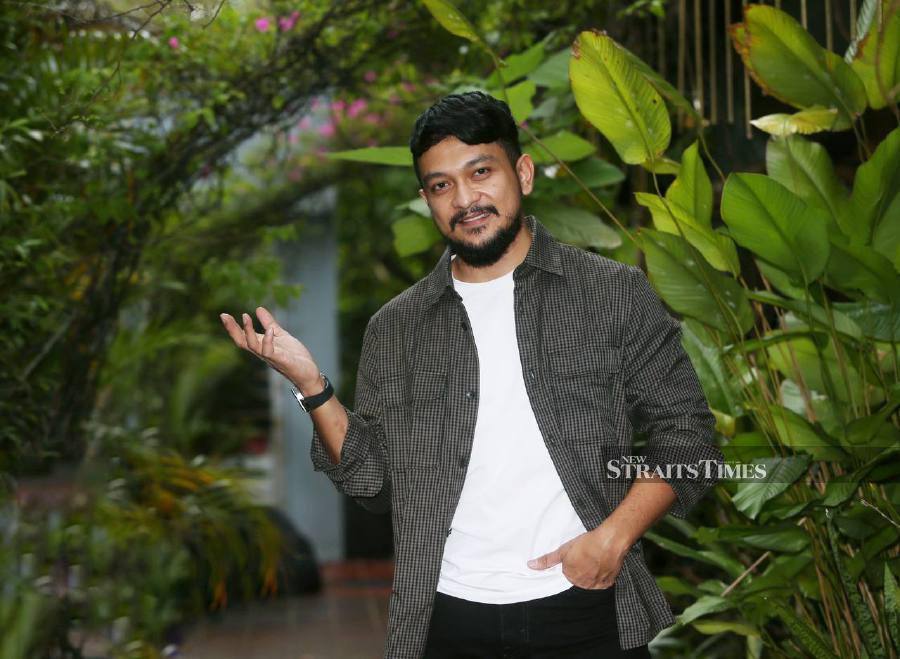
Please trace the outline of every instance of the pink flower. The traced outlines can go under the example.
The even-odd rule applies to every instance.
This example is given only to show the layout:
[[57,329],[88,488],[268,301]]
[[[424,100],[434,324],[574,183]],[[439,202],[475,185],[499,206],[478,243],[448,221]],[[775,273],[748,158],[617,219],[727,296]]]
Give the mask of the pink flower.
[[296,132],[291,132],[288,137],[288,140],[290,144],[296,144],[299,140],[299,136]]
[[381,123],[382,119],[380,115],[376,113],[368,113],[364,118],[364,122],[374,125],[378,125]]
[[336,131],[335,126],[332,122],[327,122],[319,127],[318,132],[320,136],[327,137],[333,137]]
[[265,32],[269,29],[271,22],[271,17],[263,17],[256,19],[255,24],[256,29],[261,32]]
[[321,105],[321,101],[319,97],[315,97],[311,102],[310,106],[311,110],[315,111]]
[[311,121],[308,116],[304,116],[297,125],[300,130],[308,130],[311,125]]
[[405,81],[401,83],[401,85],[404,90],[405,91],[410,93],[414,91],[416,87],[415,86],[414,84],[407,81]]
[[278,23],[279,21],[279,26],[282,31],[288,31],[292,29],[295,25],[299,17],[300,12],[294,9],[289,16],[280,17]]
[[353,118],[355,117],[367,108],[367,102],[363,99],[357,99],[352,103],[348,106],[347,113],[349,117]]
[[180,45],[179,40],[176,36],[171,36],[168,41],[168,45],[173,49],[178,49]]
[[401,98],[396,94],[392,94],[389,98],[389,103],[394,104],[398,104],[401,102]]
[[365,72],[363,77],[365,81],[370,83],[375,81],[377,77],[377,73],[373,70],[369,70]]
[[333,102],[332,102],[330,107],[333,112],[338,113],[342,112],[346,108],[346,103],[342,100],[338,100]]

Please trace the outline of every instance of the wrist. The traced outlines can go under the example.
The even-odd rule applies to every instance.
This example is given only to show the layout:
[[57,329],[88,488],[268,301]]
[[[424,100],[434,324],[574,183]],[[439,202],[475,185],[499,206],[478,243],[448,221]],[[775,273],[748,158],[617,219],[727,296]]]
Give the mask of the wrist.
[[318,374],[314,380],[297,383],[295,385],[300,392],[305,397],[309,397],[314,396],[323,392],[326,386],[321,374]]

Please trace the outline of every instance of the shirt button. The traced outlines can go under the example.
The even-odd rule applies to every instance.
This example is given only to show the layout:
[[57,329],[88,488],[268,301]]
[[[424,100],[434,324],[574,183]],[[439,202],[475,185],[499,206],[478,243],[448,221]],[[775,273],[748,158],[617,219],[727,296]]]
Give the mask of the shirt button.
[[458,464],[460,468],[465,468],[467,463],[467,458],[464,456],[460,456],[458,459]]
[[466,398],[471,399],[473,399],[475,396],[475,392],[474,390],[470,390],[465,393]]
[[555,441],[555,437],[552,433],[547,435],[547,439],[548,443],[553,444],[555,444],[556,440]]
[[462,322],[461,323],[461,328],[465,331],[469,330],[468,329],[468,324],[464,321]]
[[581,498],[576,498],[575,503],[576,506],[581,507],[584,505],[584,500]]
[[533,369],[529,369],[529,376],[532,381],[533,381],[536,379],[536,375]]

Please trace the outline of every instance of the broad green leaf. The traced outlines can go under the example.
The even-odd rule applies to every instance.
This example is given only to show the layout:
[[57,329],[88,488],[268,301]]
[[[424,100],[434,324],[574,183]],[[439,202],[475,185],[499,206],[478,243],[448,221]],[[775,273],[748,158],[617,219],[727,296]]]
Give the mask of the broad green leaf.
[[887,627],[891,638],[896,646],[900,648],[900,590],[888,563],[884,562],[884,593],[885,611],[887,619]]
[[654,228],[658,231],[680,236],[683,231],[685,239],[699,251],[710,265],[718,270],[738,275],[741,270],[736,249],[730,238],[714,230],[710,226],[699,223],[686,209],[671,201],[664,202],[657,194],[637,192],[635,196],[637,203],[650,209]]
[[409,215],[395,221],[392,225],[394,236],[394,247],[400,256],[407,256],[427,251],[433,245],[441,240],[441,236],[434,226],[433,220],[419,215]]
[[426,201],[419,196],[416,196],[415,198],[409,201],[398,204],[395,208],[398,210],[410,210],[418,214],[431,219],[431,212]]
[[483,43],[475,29],[466,17],[448,0],[423,0],[423,3],[439,23],[450,33],[478,44]]
[[859,167],[856,173],[851,199],[852,210],[850,224],[852,231],[849,235],[858,243],[871,244],[874,249],[890,260],[894,259],[897,250],[900,246],[900,128],[894,128],[879,145],[869,160]]
[[712,595],[703,595],[693,603],[684,609],[684,610],[677,618],[677,622],[681,624],[688,624],[702,616],[735,608],[736,604],[735,600]]
[[844,114],[839,113],[836,108],[827,108],[819,106],[813,106],[793,114],[779,113],[771,114],[751,120],[751,124],[763,131],[777,137],[783,137],[796,134],[812,134],[825,131],[841,131],[849,129],[851,125]]
[[[736,330],[742,336],[753,326],[753,314],[742,286],[732,278],[718,272],[708,265],[696,250],[678,236],[644,228],[638,232],[637,239],[646,257],[649,278],[664,301],[679,314],[696,319],[700,322],[733,336]],[[719,307],[716,298],[723,304],[724,308]],[[713,288],[712,292],[707,286],[707,281]]]
[[829,245],[827,231],[828,218],[821,210],[809,206],[788,189],[773,179],[762,174],[738,173],[729,175],[723,190],[721,206],[721,214],[734,240],[796,279],[810,283],[823,274],[829,255]]
[[755,264],[762,275],[776,288],[784,294],[796,299],[804,299],[806,296],[806,289],[801,282],[792,282],[791,278],[788,274],[772,265],[760,259],[754,259]]
[[396,146],[380,146],[326,153],[329,158],[377,164],[411,167],[413,163],[411,153],[408,147]]
[[777,405],[769,405],[768,409],[774,424],[778,439],[782,444],[795,450],[806,452],[816,460],[837,461],[848,458],[846,453],[830,443],[829,438],[817,430],[804,418],[785,407]]
[[689,356],[700,381],[705,394],[714,413],[718,410],[733,416],[740,416],[742,412],[740,405],[741,398],[739,389],[735,386],[734,376],[726,367],[720,350],[705,336],[706,332],[701,332],[702,325],[698,321],[686,318],[682,323],[682,344]]
[[[874,109],[880,109],[896,102],[900,83],[900,5],[890,0],[882,0],[880,11],[871,11],[872,17],[851,63],[852,68],[864,83],[869,105]],[[877,1],[868,4],[877,6]]]
[[643,536],[663,549],[676,555],[694,560],[718,567],[734,578],[740,575],[745,569],[741,562],[725,554],[709,550],[698,550],[660,535],[655,531],[649,530]]
[[900,309],[868,300],[858,302],[832,302],[833,307],[853,320],[860,328],[864,336],[878,341],[891,342],[900,340]]
[[661,156],[652,160],[641,162],[640,165],[649,171],[658,174],[668,174],[677,175],[680,170],[680,163],[665,156]]
[[[506,93],[510,110],[516,123],[521,123],[529,118],[533,110],[532,99],[536,91],[535,83],[529,80],[527,80],[506,89]],[[491,95],[500,100],[505,100],[502,91],[491,91]]]
[[763,596],[775,613],[786,625],[794,639],[815,659],[838,659],[837,655],[833,653],[828,642],[820,635],[819,631],[800,618],[791,608],[773,597]]
[[697,125],[702,124],[702,118],[692,104],[673,86],[661,75],[632,52],[620,44],[620,48],[628,60],[645,78],[655,89],[663,97],[675,108],[693,118]]
[[527,208],[544,223],[550,232],[560,241],[582,247],[590,247],[600,249],[614,249],[622,245],[622,239],[618,232],[601,221],[598,216],[582,209],[551,202],[532,202],[527,204]]
[[769,549],[780,552],[796,553],[806,548],[809,544],[810,539],[808,534],[791,522],[763,526],[755,525],[730,525],[715,527],[701,527],[697,532],[695,538],[698,544],[707,544],[716,542],[741,544],[762,549]]
[[544,62],[528,75],[528,78],[538,85],[552,89],[559,89],[566,88],[569,84],[568,70],[569,66],[570,48],[567,47],[549,56]]
[[566,162],[579,160],[593,154],[596,150],[595,146],[586,140],[566,130],[562,130],[552,135],[540,139],[544,147],[532,142],[525,146],[525,152],[530,154],[536,164],[556,163],[556,159],[553,155]]
[[699,620],[692,623],[692,626],[701,633],[707,635],[714,635],[729,632],[748,637],[757,637],[761,635],[758,630],[749,624],[735,621],[715,620]]
[[766,151],[766,167],[769,175],[804,200],[807,204],[825,210],[830,214],[832,227],[840,229],[849,236],[853,230],[848,221],[849,209],[849,194],[836,175],[832,162],[826,150],[821,144],[798,137],[769,140]]
[[542,41],[535,44],[522,53],[518,53],[504,58],[500,71],[495,70],[485,81],[485,87],[499,87],[511,84],[520,78],[530,73],[541,64],[545,57],[544,42]]
[[[625,178],[624,171],[604,160],[596,156],[582,159],[568,165],[574,174],[589,188],[595,188],[615,185],[622,182]],[[553,196],[561,196],[579,192],[583,188],[563,169],[559,167],[551,181]]]
[[639,164],[656,160],[662,156],[670,141],[671,129],[668,114],[660,96],[609,36],[592,31],[582,31],[573,45],[573,54],[569,62],[569,74],[576,103],[582,115],[608,139],[625,163]]
[[697,596],[698,590],[696,587],[680,578],[672,576],[659,576],[655,578],[657,584],[663,592],[673,595],[684,595]]
[[839,56],[822,48],[802,26],[790,15],[772,6],[755,4],[745,7],[743,23],[735,24],[729,28],[735,46],[748,70],[764,92],[800,109],[816,106],[834,107],[850,122],[866,108],[865,87],[849,65]]
[[851,294],[856,290],[860,290],[871,299],[888,304],[900,305],[900,276],[887,258],[871,248],[841,241],[836,236],[832,236],[830,254],[825,281],[828,286]]
[[754,464],[764,465],[766,472],[765,479],[755,482],[738,482],[737,490],[732,498],[733,505],[739,510],[752,519],[756,518],[766,502],[779,495],[806,472],[810,459],[808,455],[802,454],[796,456],[763,458],[754,460]]
[[702,159],[698,151],[698,142],[694,141],[684,152],[682,156],[681,166],[677,177],[666,191],[665,195],[668,200],[682,207],[702,226],[711,227],[712,205],[712,187]]
[[[813,301],[803,301],[783,298],[774,293],[763,290],[748,291],[747,295],[751,299],[789,310],[813,327],[830,328],[832,323],[826,310]],[[862,331],[857,323],[845,314],[832,308],[831,314],[835,331],[851,338],[858,340],[862,339]]]

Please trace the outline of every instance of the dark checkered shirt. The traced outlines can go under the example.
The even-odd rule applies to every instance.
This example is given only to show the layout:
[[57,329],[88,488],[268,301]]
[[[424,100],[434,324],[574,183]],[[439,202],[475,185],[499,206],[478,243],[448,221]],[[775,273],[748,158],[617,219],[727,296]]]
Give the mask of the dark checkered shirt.
[[[643,454],[650,467],[724,460],[714,441],[714,419],[691,363],[681,344],[681,324],[667,312],[641,269],[557,241],[533,215],[525,216],[533,238],[525,259],[513,273],[516,332],[525,386],[548,452],[574,508],[587,529],[596,528],[623,499],[632,481],[611,476],[606,461],[631,456],[634,431],[647,438]],[[369,320],[364,335],[353,409],[345,407],[350,422],[337,466],[330,462],[317,430],[312,434],[311,457],[315,470],[324,472],[340,490],[371,511],[392,513],[395,567],[384,656],[391,659],[420,659],[424,648],[446,539],[467,471],[479,403],[479,361],[466,310],[452,283],[448,247],[431,273],[382,306]],[[632,546],[616,579],[616,611],[621,648],[628,649],[647,643],[675,621],[670,606],[648,570],[640,539]],[[691,476],[666,478],[678,497],[669,513],[682,519],[716,481],[715,463],[708,478],[703,466]]]

